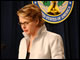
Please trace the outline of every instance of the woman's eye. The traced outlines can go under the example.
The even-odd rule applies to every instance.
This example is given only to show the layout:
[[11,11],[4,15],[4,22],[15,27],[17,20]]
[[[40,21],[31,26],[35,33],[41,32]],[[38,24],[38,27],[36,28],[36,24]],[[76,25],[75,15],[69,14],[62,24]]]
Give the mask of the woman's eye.
[[29,22],[24,22],[27,24],[29,24]]

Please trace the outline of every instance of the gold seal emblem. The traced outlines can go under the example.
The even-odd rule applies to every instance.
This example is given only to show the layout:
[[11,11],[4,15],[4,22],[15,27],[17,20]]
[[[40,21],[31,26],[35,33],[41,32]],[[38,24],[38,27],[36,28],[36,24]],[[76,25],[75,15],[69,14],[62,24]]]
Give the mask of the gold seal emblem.
[[33,4],[35,4],[40,8],[41,8],[42,13],[43,17],[43,20],[49,23],[55,24],[63,22],[70,14],[72,10],[74,3],[74,1],[32,1]]

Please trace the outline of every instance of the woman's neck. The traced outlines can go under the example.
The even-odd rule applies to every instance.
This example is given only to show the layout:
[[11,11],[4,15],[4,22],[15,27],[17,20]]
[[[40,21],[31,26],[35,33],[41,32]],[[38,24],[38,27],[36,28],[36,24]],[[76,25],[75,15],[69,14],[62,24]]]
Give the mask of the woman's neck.
[[41,27],[37,27],[31,35],[30,38],[33,39],[36,37],[40,28]]

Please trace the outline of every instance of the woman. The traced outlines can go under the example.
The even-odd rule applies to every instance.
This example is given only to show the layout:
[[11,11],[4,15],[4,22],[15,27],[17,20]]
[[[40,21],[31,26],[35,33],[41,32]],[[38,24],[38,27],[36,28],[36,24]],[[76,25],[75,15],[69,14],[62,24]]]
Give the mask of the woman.
[[39,8],[35,5],[33,4],[29,4],[25,6],[18,11],[17,10],[17,14],[19,17],[19,24],[20,24],[23,31],[23,34],[24,36],[20,42],[19,50],[19,54],[18,58],[21,59],[63,59],[64,57],[64,50],[63,43],[62,39],[60,35],[52,32],[47,31],[46,27],[45,27],[43,19],[42,21],[42,16],[40,8]]

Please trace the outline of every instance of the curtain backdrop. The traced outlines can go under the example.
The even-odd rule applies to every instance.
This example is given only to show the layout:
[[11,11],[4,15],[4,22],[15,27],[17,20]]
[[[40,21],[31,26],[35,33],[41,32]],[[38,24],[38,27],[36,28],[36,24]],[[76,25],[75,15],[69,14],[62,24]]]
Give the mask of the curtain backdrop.
[[[18,24],[18,17],[16,13],[18,9],[19,9],[25,5],[31,3],[31,1],[1,1],[1,58],[4,59],[17,59],[18,57],[18,51],[20,40],[22,37],[23,37],[21,28]],[[47,30],[52,31],[50,32],[55,32],[61,35],[63,39],[64,47],[65,51],[65,55],[66,59],[78,59],[79,57],[79,16],[80,18],[79,13],[79,1],[76,1],[75,0],[73,9],[70,15],[64,22],[57,24],[51,24],[46,22],[45,25],[46,23]]]

